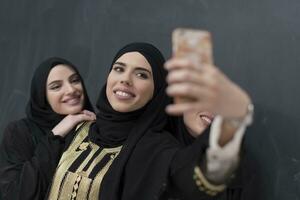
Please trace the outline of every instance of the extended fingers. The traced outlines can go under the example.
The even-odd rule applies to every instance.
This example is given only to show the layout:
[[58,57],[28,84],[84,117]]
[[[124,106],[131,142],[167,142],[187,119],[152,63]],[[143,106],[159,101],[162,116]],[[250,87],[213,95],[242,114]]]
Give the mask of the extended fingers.
[[166,107],[166,112],[171,115],[181,115],[186,112],[190,111],[194,111],[196,110],[200,111],[204,111],[210,110],[210,106],[204,102],[203,103],[195,102],[186,102],[188,103],[171,104]]
[[166,70],[170,71],[174,69],[178,69],[185,68],[192,69],[201,70],[205,68],[215,68],[215,66],[211,64],[207,63],[201,63],[203,64],[197,63],[195,62],[190,59],[186,58],[171,58],[166,62],[164,66]]
[[213,91],[206,87],[203,87],[198,85],[187,83],[175,83],[169,86],[168,86],[166,91],[168,95],[174,97],[178,96],[185,97],[193,99],[197,100],[196,101],[208,99],[212,97],[215,95]]
[[170,70],[183,68],[196,69],[198,68],[199,70],[199,66],[195,63],[188,59],[182,58],[173,58],[169,60],[165,63],[165,65],[164,66],[166,70],[170,71]]
[[77,124],[78,123],[85,121],[92,121],[96,120],[96,117],[94,113],[86,110],[82,111],[81,113],[72,115],[71,118],[72,116],[72,121]]
[[167,76],[167,80],[168,84],[170,84],[178,82],[192,82],[198,84],[204,84],[201,72],[192,69],[188,69],[182,68],[184,69],[174,70],[170,71]]

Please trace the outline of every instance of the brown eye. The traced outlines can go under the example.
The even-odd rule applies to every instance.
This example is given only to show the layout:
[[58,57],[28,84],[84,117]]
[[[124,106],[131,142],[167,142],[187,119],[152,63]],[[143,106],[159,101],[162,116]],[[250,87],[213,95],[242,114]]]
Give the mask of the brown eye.
[[57,90],[61,88],[61,85],[57,84],[53,84],[49,86],[49,90]]
[[139,72],[136,74],[139,78],[144,79],[148,79],[149,76],[145,73],[141,72]]
[[113,69],[114,71],[119,72],[123,72],[124,71],[123,67],[118,66],[114,66]]

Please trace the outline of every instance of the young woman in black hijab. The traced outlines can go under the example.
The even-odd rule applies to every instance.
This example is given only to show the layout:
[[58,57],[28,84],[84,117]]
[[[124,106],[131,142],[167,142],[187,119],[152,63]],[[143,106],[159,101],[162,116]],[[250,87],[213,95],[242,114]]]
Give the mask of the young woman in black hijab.
[[[166,84],[166,71],[162,68],[165,61],[159,50],[147,43],[133,43],[127,45],[118,52],[113,61],[106,85],[102,89],[97,104],[98,111],[96,123],[87,123],[80,128],[72,142],[61,158],[49,192],[48,199],[94,199],[125,200],[170,198],[169,194],[165,190],[167,186],[174,184],[174,189],[177,185],[172,181],[185,180],[180,183],[181,187],[177,191],[184,190],[188,187],[187,192],[195,194],[197,198],[209,198],[208,193],[199,190],[192,176],[193,168],[198,165],[207,147],[208,136],[207,132],[193,142],[187,149],[172,135],[164,130],[167,122],[167,116],[164,110],[170,100],[165,94]],[[222,184],[215,189],[219,191],[224,188]],[[188,175],[185,179],[177,178],[179,176]]]
[[10,123],[5,130],[0,148],[0,189],[2,198],[9,200],[20,199],[24,200],[43,199],[46,193],[50,182],[54,174],[55,170],[68,138],[72,138],[72,132],[78,123],[88,120],[94,120],[96,116],[92,113],[93,109],[88,97],[83,81],[78,71],[74,65],[65,59],[53,57],[42,62],[36,70],[32,79],[30,98],[26,110],[26,118],[16,121]]

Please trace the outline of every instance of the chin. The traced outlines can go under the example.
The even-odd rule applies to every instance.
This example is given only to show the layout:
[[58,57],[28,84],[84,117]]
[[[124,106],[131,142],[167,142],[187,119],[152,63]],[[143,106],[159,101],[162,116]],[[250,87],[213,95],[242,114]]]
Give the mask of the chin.
[[118,112],[127,113],[125,112],[130,112],[131,110],[127,108],[116,106],[118,107],[113,107],[114,110]]
[[77,106],[79,107],[75,106],[77,107],[68,108],[64,110],[63,114],[67,115],[70,114],[76,114],[81,112],[83,107],[81,106]]
[[119,105],[112,105],[112,107],[115,111],[124,113],[128,112],[132,112],[133,111],[137,109],[132,108],[134,107],[123,105],[125,106]]

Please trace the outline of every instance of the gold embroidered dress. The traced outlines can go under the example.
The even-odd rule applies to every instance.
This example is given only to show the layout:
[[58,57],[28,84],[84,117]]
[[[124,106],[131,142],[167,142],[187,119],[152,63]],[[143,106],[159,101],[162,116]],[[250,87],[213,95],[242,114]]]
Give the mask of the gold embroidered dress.
[[88,140],[88,132],[90,127],[90,123],[86,123],[80,127],[77,133],[69,147],[63,154],[57,167],[55,175],[53,179],[51,188],[48,199],[53,200],[80,200],[85,199],[94,200],[98,199],[102,180],[114,160],[121,150],[122,146],[111,148],[102,148]]

